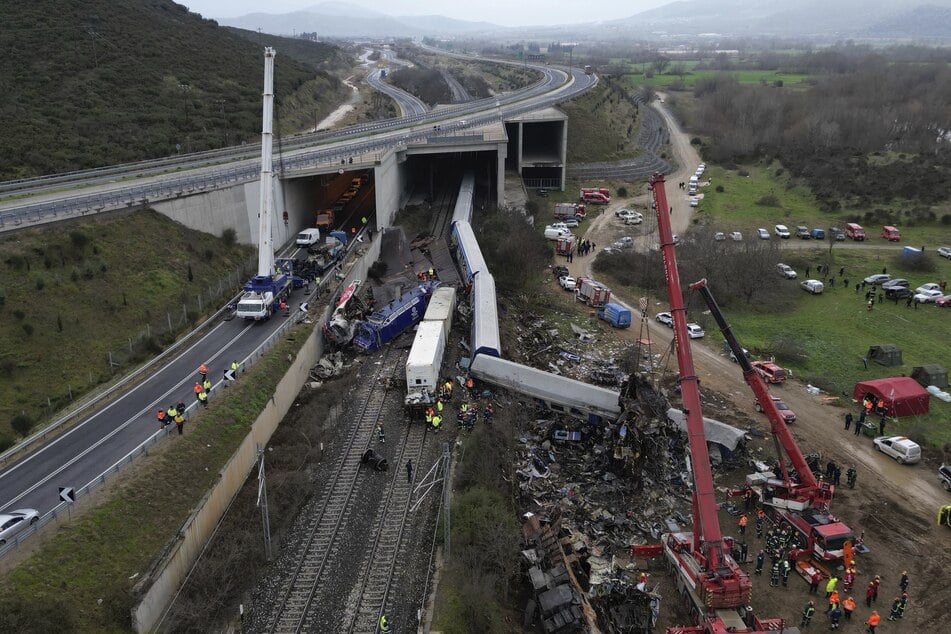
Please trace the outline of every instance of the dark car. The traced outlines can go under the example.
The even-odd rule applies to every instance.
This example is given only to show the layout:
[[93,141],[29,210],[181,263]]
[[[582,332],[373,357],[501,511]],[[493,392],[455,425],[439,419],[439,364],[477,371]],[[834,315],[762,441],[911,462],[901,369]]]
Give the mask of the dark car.
[[896,300],[901,300],[909,298],[914,295],[914,291],[908,288],[900,286],[893,287],[885,288],[885,295],[887,299]]

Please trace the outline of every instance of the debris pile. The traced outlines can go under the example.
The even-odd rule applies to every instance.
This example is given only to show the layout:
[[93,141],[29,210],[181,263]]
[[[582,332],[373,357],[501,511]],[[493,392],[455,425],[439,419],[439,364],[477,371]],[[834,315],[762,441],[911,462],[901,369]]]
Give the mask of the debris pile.
[[656,540],[676,524],[689,525],[690,494],[686,475],[678,471],[684,463],[684,437],[666,417],[667,400],[642,379],[634,378],[622,387],[623,414],[617,422],[592,426],[566,416],[538,417],[522,435],[517,470],[522,507],[527,511],[523,532],[527,547],[523,554],[530,566],[527,572],[535,596],[526,610],[527,621],[538,615],[545,632],[573,631],[579,629],[606,632],[649,632],[656,621],[660,597],[656,587],[650,589],[630,555],[630,545]]

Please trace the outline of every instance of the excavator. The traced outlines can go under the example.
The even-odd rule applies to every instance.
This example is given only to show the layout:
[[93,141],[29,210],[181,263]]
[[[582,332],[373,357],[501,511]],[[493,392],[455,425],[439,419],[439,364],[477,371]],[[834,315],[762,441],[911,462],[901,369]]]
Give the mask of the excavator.
[[693,532],[673,531],[662,535],[661,544],[638,546],[631,550],[637,554],[646,556],[663,554],[674,572],[676,586],[684,606],[690,610],[696,625],[667,627],[666,634],[724,634],[728,632],[751,634],[781,630],[789,634],[797,634],[799,630],[784,623],[783,619],[761,619],[754,614],[751,606],[752,582],[731,555],[733,540],[722,535],[718,517],[718,508],[705,435],[700,399],[699,382],[694,366],[687,329],[687,321],[675,250],[675,243],[670,222],[663,175],[655,174],[650,181],[657,217],[676,346],[680,391],[687,424],[688,445],[693,479],[692,512]]

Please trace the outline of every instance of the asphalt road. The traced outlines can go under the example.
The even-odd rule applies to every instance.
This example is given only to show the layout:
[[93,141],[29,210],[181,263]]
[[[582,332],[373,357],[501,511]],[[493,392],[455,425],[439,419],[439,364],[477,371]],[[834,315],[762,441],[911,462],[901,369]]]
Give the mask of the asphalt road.
[[[208,378],[215,384],[209,400],[213,401],[217,393],[226,388],[221,383],[224,371],[235,360],[242,361],[287,318],[276,316],[264,323],[236,320],[221,322],[208,333],[178,355],[159,371],[74,427],[0,472],[0,510],[27,507],[45,513],[59,503],[58,487],[69,486],[77,488],[87,484],[139,445],[158,429],[156,413],[159,408],[166,408],[180,400],[190,407],[196,400],[192,387],[199,377],[197,369],[203,361],[209,368]],[[302,300],[302,290],[292,294],[292,307]]]

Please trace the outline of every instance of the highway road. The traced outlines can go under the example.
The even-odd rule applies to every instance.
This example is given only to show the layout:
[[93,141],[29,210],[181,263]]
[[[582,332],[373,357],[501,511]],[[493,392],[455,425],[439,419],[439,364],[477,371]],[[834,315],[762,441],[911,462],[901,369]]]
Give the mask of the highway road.
[[[216,385],[210,400],[224,387],[219,384],[224,369],[234,360],[242,361],[286,321],[281,315],[266,322],[223,321],[177,355],[155,373],[51,441],[0,470],[0,510],[27,507],[46,513],[59,503],[58,487],[82,488],[154,434],[157,429],[156,411],[180,400],[191,406],[196,401],[192,390],[200,363],[209,364],[209,377]],[[289,170],[305,162],[381,149],[432,135],[431,121],[438,120],[443,134],[496,121],[500,115],[513,115],[554,104],[591,87],[597,79],[575,70],[540,67],[544,79],[524,90],[451,108],[439,113],[416,114],[397,120],[368,124],[333,133],[334,145],[285,152],[284,165]],[[104,174],[110,169],[87,172],[89,186],[68,191],[51,192],[51,183],[42,179],[23,185],[18,194],[43,192],[29,200],[6,201],[0,216],[11,220],[19,213],[42,213],[35,206],[46,206],[66,218],[71,210],[110,204],[109,200],[119,201],[163,195],[259,178],[259,161],[244,157],[226,168],[205,167],[184,173],[158,174],[170,168],[168,162],[138,164],[129,173],[147,175],[133,183],[101,183],[116,177]],[[251,154],[248,148],[231,148],[228,160]],[[83,174],[70,176],[71,182],[87,182]],[[291,299],[292,306],[303,300],[298,290]],[[193,165],[198,159],[185,157],[181,166]],[[312,143],[322,135],[302,135]]]
[[367,76],[367,82],[374,89],[392,98],[397,104],[400,109],[402,117],[410,117],[423,115],[429,111],[428,106],[415,96],[402,90],[386,82],[382,76],[382,69],[372,69]]

